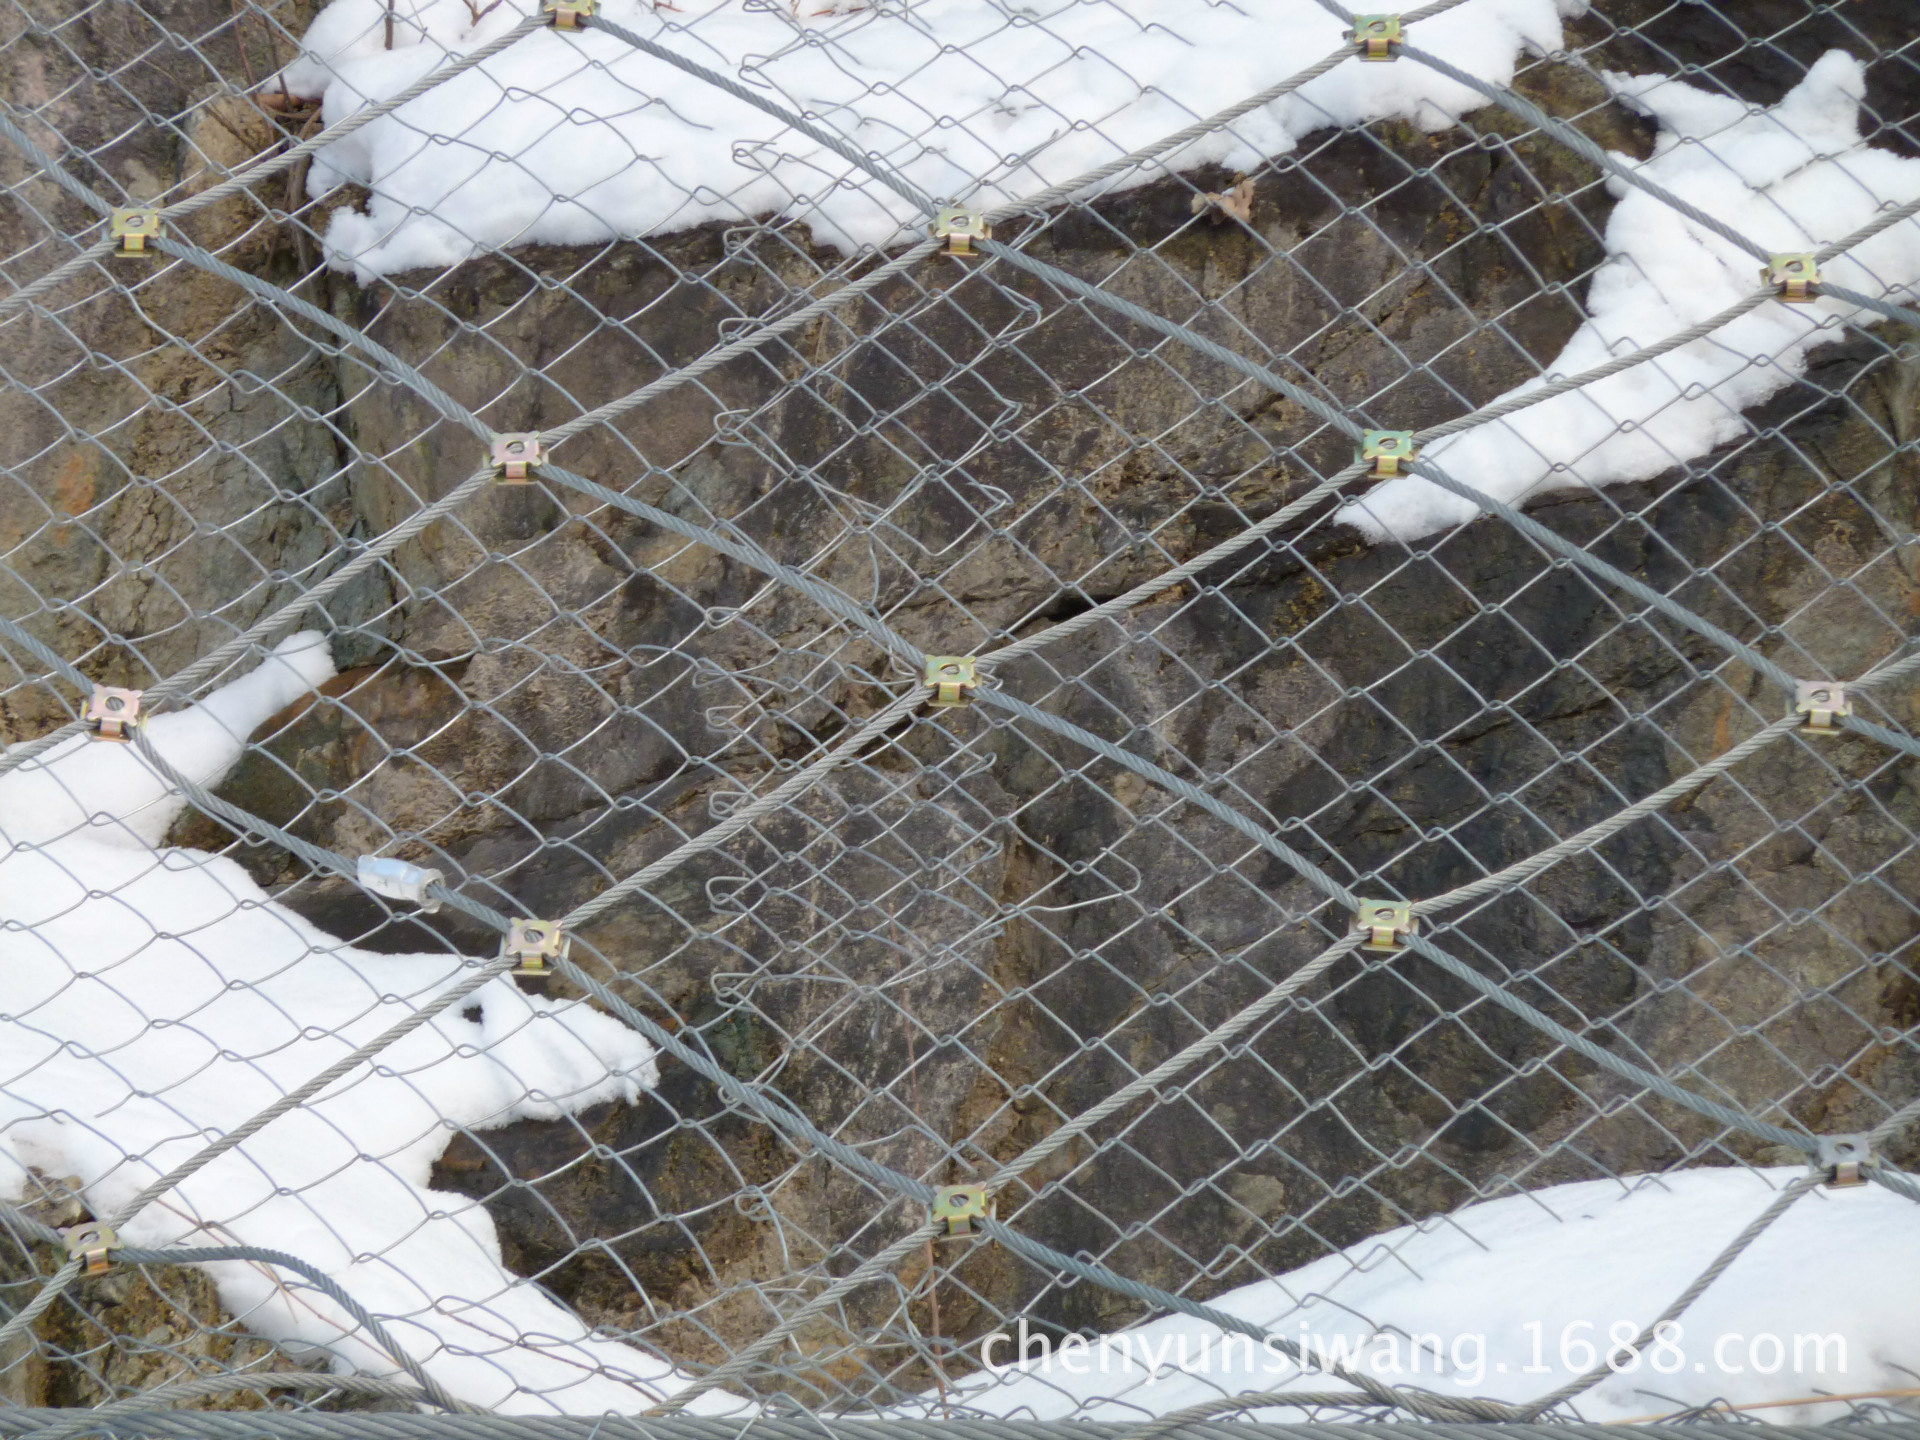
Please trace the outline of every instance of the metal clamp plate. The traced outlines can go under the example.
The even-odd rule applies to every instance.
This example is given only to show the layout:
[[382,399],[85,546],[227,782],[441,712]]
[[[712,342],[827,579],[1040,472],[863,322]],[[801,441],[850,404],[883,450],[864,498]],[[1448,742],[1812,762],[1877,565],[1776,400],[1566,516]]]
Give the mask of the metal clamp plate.
[[516,483],[528,483],[531,479],[530,468],[544,462],[547,457],[538,432],[515,432],[496,435],[491,443],[490,456],[492,465],[499,470],[504,481]]
[[555,28],[566,29],[582,29],[581,22],[594,16],[595,0],[549,0],[543,8],[543,13],[550,17]]
[[96,686],[83,718],[94,727],[95,738],[125,743],[131,740],[131,730],[141,722],[142,691],[102,686]]
[[1353,929],[1369,936],[1362,948],[1377,951],[1395,951],[1403,948],[1403,937],[1413,934],[1417,925],[1409,901],[1361,900],[1356,912]]
[[944,1186],[937,1193],[930,1207],[930,1219],[946,1222],[947,1230],[946,1239],[973,1235],[972,1221],[989,1217],[991,1213],[989,1200],[985,1185]]
[[1873,1146],[1865,1133],[1817,1137],[1818,1148],[1813,1166],[1825,1176],[1824,1184],[1833,1189],[1867,1183],[1861,1169],[1874,1160]]
[[144,257],[151,254],[146,245],[147,240],[158,237],[161,232],[160,211],[154,208],[114,209],[110,219],[110,237],[121,242],[116,253],[122,256]]
[[1811,293],[1810,287],[1818,285],[1821,278],[1815,255],[1811,253],[1781,253],[1770,255],[1768,265],[1760,272],[1762,283],[1777,290],[1779,299],[1789,303],[1807,303],[1819,298]]
[[1797,681],[1795,713],[1809,715],[1807,729],[1831,733],[1838,730],[1835,720],[1853,715],[1851,703],[1843,686],[1837,683],[1821,681]]
[[931,703],[937,706],[955,706],[967,703],[967,693],[977,687],[976,661],[973,656],[927,656],[924,684],[932,691]]
[[1357,459],[1373,462],[1372,475],[1376,478],[1392,478],[1402,473],[1401,467],[1418,457],[1412,431],[1400,430],[1389,431],[1369,430],[1364,432]]
[[510,921],[508,934],[503,940],[500,954],[517,958],[522,962],[511,972],[518,976],[541,977],[549,975],[548,961],[565,958],[569,950],[570,938],[558,921],[516,919]]
[[1390,47],[1405,39],[1400,15],[1354,15],[1352,30],[1346,32],[1346,38],[1355,41],[1363,61],[1389,61],[1396,58]]
[[948,242],[945,253],[957,255],[974,254],[973,241],[991,238],[991,228],[982,214],[959,207],[942,207],[937,213],[937,219],[932,231],[934,237]]
[[110,1252],[120,1245],[116,1232],[104,1222],[89,1221],[62,1231],[69,1257],[84,1261],[84,1274],[95,1275],[105,1273],[111,1266]]

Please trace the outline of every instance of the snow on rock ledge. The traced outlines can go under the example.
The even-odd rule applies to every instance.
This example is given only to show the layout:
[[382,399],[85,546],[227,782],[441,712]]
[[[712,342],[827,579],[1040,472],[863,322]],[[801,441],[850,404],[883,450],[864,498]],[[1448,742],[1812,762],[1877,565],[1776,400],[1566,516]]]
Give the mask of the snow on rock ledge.
[[[1649,479],[1747,432],[1742,410],[1760,404],[1804,374],[1810,350],[1841,338],[1843,322],[1875,323],[1880,317],[1835,299],[1809,304],[1768,303],[1686,347],[1504,418],[1437,442],[1423,456],[1452,477],[1510,504],[1545,492]],[[1660,123],[1655,152],[1639,172],[1777,254],[1808,250],[1847,236],[1887,208],[1920,198],[1920,162],[1865,146],[1857,124],[1865,80],[1860,62],[1836,50],[1822,57],[1776,107],[1761,108],[1661,77],[1609,77],[1616,94]],[[1756,258],[1685,220],[1659,199],[1621,181],[1609,180],[1616,200],[1604,238],[1611,260],[1595,275],[1586,301],[1589,318],[1542,377],[1508,393],[1524,395],[1561,376],[1576,374],[1708,319],[1760,288]],[[1372,540],[1413,540],[1476,517],[1474,504],[1416,477],[1380,483],[1336,515]],[[1859,293],[1906,301],[1920,282],[1920,222],[1909,218],[1822,267],[1824,278]]]
[[[658,10],[631,0],[602,0],[602,14],[837,130],[931,193],[987,207],[1075,177],[1290,76],[1341,46],[1343,25],[1313,0],[1236,0],[1168,5],[1157,0],[927,0],[816,8],[816,0],[690,0]],[[902,244],[928,221],[862,171],[747,105],[600,32],[580,34],[540,31],[317,155],[308,183],[316,198],[349,181],[371,188],[367,211],[337,211],[326,236],[331,263],[365,278],[413,267],[454,265],[485,248],[531,243],[588,244],[773,213],[807,221],[818,239],[847,248]],[[466,0],[397,0],[389,50],[385,0],[332,0],[304,36],[304,52],[282,75],[294,94],[323,97],[327,124],[397,93],[447,60],[499,37],[534,9],[534,0],[470,7]],[[1170,168],[1215,161],[1240,167],[1289,150],[1309,131],[1393,117],[1438,130],[1484,99],[1420,65],[1351,62],[1168,158]],[[1560,16],[1581,11],[1585,0],[1470,0],[1419,25],[1420,45],[1490,82],[1510,82],[1522,51],[1547,52],[1561,44]],[[1115,182],[1135,185],[1161,173],[1148,167]]]
[[[93,1214],[108,1217],[154,1180],[470,972],[473,962],[449,954],[377,955],[341,943],[269,899],[234,861],[193,850],[156,848],[182,805],[132,747],[78,737],[0,779],[0,986],[7,1000],[0,1043],[0,1197],[18,1200],[32,1186],[28,1171],[79,1177]],[[430,1170],[457,1126],[494,1127],[521,1118],[554,1118],[605,1100],[632,1100],[658,1080],[653,1048],[644,1038],[586,1006],[530,996],[498,977],[386,1051],[377,1071],[360,1070],[318,1101],[283,1116],[161,1197],[122,1230],[138,1246],[250,1244],[295,1253],[336,1277],[454,1396],[511,1413],[637,1411],[686,1383],[667,1363],[630,1347],[590,1337],[582,1321],[504,1269],[492,1220],[481,1206],[427,1190]],[[257,669],[189,709],[150,720],[149,738],[181,772],[213,785],[234,765],[251,730],[334,673],[323,639],[309,632],[287,640]],[[370,1374],[397,1374],[397,1367],[327,1301],[262,1265],[209,1263],[226,1309],[270,1340],[331,1350],[337,1364]]]
[[[1701,1169],[1627,1180],[1573,1183],[1503,1198],[1380,1235],[1268,1282],[1247,1285],[1207,1303],[1392,1384],[1521,1402],[1548,1394],[1584,1371],[1660,1315],[1800,1170]],[[1912,1202],[1873,1185],[1805,1194],[1712,1284],[1664,1338],[1635,1359],[1615,1349],[1619,1368],[1569,1407],[1594,1423],[1660,1414],[1717,1400],[1746,1404],[1911,1386],[1920,1326],[1920,1225]],[[1016,1364],[1017,1334],[994,1350],[1002,1374],[977,1376],[931,1402],[1009,1418],[1132,1422],[1226,1395],[1278,1390],[1347,1390],[1347,1386],[1233,1339],[1211,1326],[1176,1316],[1042,1355],[1033,1335],[1025,1367]],[[1762,1412],[1782,1422],[1811,1423],[1845,1413],[1831,1402]],[[1301,1412],[1272,1406],[1247,1417],[1276,1423],[1303,1419]]]

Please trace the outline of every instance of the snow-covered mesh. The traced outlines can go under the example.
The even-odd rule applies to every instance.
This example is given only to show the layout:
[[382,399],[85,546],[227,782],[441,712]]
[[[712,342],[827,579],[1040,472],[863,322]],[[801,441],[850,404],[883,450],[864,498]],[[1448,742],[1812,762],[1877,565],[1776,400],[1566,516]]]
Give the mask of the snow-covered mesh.
[[1141,1421],[1183,1410],[1280,1418],[1647,1419],[1729,1404],[1807,1420],[1912,1414],[1920,1248],[1920,905],[1912,702],[1920,420],[1920,53],[1907,0],[1463,0],[1357,20],[1329,0],[784,3],[480,0],[173,0],[158,6],[6,0],[0,592],[0,801],[0,1177],[8,1197],[0,1429],[45,1429],[55,1407],[493,1410]]

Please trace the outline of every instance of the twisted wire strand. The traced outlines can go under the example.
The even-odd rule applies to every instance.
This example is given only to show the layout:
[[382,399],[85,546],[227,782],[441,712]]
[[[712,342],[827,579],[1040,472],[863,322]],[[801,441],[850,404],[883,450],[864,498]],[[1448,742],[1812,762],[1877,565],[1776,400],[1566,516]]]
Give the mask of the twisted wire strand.
[[[510,47],[526,35],[549,26],[547,19],[529,16],[508,33],[432,71],[387,100],[369,105],[281,153],[244,165],[207,190],[158,209],[161,222],[181,220],[228,197],[278,175],[327,146],[337,142]],[[19,310],[118,249],[111,238],[97,241],[42,276],[0,298],[0,318]],[[8,133],[9,119],[0,113],[0,133]],[[90,199],[80,196],[92,208],[97,208]]]
[[[796,125],[796,127],[802,129],[804,133],[808,133],[821,142],[836,150],[836,153],[842,153],[844,158],[848,158],[852,160],[862,168],[867,170],[871,173],[875,173],[877,178],[885,179],[885,175],[880,175],[877,169],[864,158],[856,154],[850,150],[845,150],[841,149],[834,139],[823,132],[816,133],[813,129],[808,128],[804,121]],[[1011,1244],[1011,1248],[1015,1248],[1020,1253],[1026,1254],[1031,1258],[1038,1256],[1045,1257],[1045,1263],[1057,1263],[1062,1259],[1067,1257],[1059,1257],[1056,1252],[1052,1252],[1043,1246],[1038,1246],[1036,1242],[1027,1241],[1022,1237],[1016,1237],[1018,1244]],[[1884,302],[1875,302],[1869,301],[1861,297],[1854,296],[1851,292],[1841,291],[1833,291],[1829,286],[1829,293],[1834,293],[1837,298],[1847,299],[1851,303],[1859,303],[1865,305],[1878,305],[1881,309],[1883,313],[1895,314],[1899,318],[1907,318],[1920,319],[1920,316],[1915,316],[1912,312],[1903,310],[1899,307],[1887,307]],[[1867,722],[1861,722],[1861,724],[1850,727],[1857,729],[1864,734],[1873,734],[1877,738],[1881,738],[1882,734],[1895,737],[1894,739],[1888,740],[1885,743],[1894,744],[1898,748],[1906,749],[1910,753],[1920,753],[1915,751],[1911,748],[1913,744],[1910,740],[1906,740],[1906,737],[1897,736],[1896,732],[1889,731],[1885,730],[1885,727],[1873,726],[1866,728],[1862,728]],[[778,107],[766,103],[762,103],[758,97],[751,94],[751,92],[742,92],[737,97],[756,105],[756,107],[765,110],[769,113],[775,114],[789,123],[794,123],[794,118],[788,115]],[[1689,628],[1695,629],[1697,633],[1701,633],[1710,639],[1715,639],[1716,643],[1721,643],[1724,647],[1727,642],[1731,641],[1731,637],[1725,636],[1724,632],[1718,631],[1717,627],[1709,627],[1703,630],[1700,626],[1706,626],[1708,622],[1700,621],[1698,616],[1692,618],[1699,623],[1695,624],[1689,624]],[[1328,894],[1332,898],[1338,900],[1343,898],[1349,901],[1352,899],[1350,892],[1345,891],[1344,887],[1339,887],[1336,882],[1331,881],[1329,877],[1321,877],[1327,883],[1324,885],[1316,885],[1316,888],[1320,888],[1324,894]],[[651,42],[643,42],[623,31],[621,31],[616,27],[609,26],[603,23],[598,23],[596,28],[602,28],[607,29],[612,33],[616,34],[617,37],[626,40],[630,43],[634,43],[637,47],[648,51],[648,53],[655,53],[654,48],[651,48]],[[182,253],[180,257],[192,260],[195,264],[200,264],[201,268],[208,269],[213,273],[224,273],[219,270],[213,268],[203,263],[203,260],[212,260],[213,257],[205,255],[205,252],[200,252],[197,256],[191,253]],[[1785,677],[1785,683],[1791,683],[1791,676],[1786,676],[1786,672],[1778,670],[1778,667],[1774,667],[1774,672],[1770,674],[1764,663],[1755,665],[1755,668],[1761,670],[1762,673],[1769,673],[1769,678],[1775,679],[1778,683],[1784,675]],[[683,64],[677,59],[671,56],[671,52],[665,52],[663,47],[658,47],[661,51],[660,58],[665,58],[670,59],[672,63],[681,64],[681,68],[685,69],[689,69],[689,73],[697,73],[690,69],[692,62],[687,62]],[[1287,382],[1281,381],[1279,377],[1272,375],[1271,371],[1266,371],[1264,367],[1260,367],[1267,378],[1262,378],[1262,383],[1270,383],[1279,382],[1279,387],[1284,387]],[[560,479],[565,483],[573,483],[578,482],[582,484],[589,484],[592,482],[580,482],[580,477],[567,475],[563,472],[557,472],[554,478]],[[722,88],[732,90],[732,82],[727,81],[725,77],[709,75],[701,78],[710,78],[714,83],[719,84]],[[1455,490],[1455,493],[1465,493],[1467,498],[1474,499],[1477,504],[1483,503],[1485,497],[1478,497],[1476,492],[1467,491],[1464,486]],[[1173,337],[1180,338],[1186,343],[1192,343],[1196,341],[1201,341],[1202,337],[1192,335],[1190,331],[1185,334]],[[1803,1144],[1805,1143],[1783,1131],[1778,1131],[1778,1135],[1786,1137],[1783,1143]],[[411,386],[414,384],[414,379],[417,375],[416,371],[411,375],[395,371],[400,374],[400,378]],[[1637,1076],[1644,1076],[1647,1072],[1639,1072],[1636,1067],[1631,1067],[1626,1071],[1621,1071],[1618,1073],[1628,1074],[1630,1078]],[[699,539],[701,544],[710,543],[712,539],[720,538],[722,537],[712,537],[710,532],[702,531]],[[908,659],[924,658],[920,656],[918,651],[908,647],[905,652]],[[1177,777],[1172,777],[1169,772],[1159,771],[1161,775],[1165,776],[1167,780],[1171,780],[1176,782],[1176,786],[1183,785],[1187,782],[1178,781]],[[915,200],[915,195],[905,190],[899,190],[899,186],[892,186],[897,190],[904,195],[910,200]],[[1242,821],[1244,821],[1244,816],[1236,820],[1229,820],[1228,823],[1234,824],[1237,829],[1242,828]],[[1579,1040],[1579,1037],[1572,1036],[1570,1031],[1565,1033],[1572,1039],[1563,1039],[1562,1043],[1571,1043]],[[192,247],[175,247],[169,249],[169,253],[176,253],[180,250],[191,251]],[[1345,429],[1351,434],[1353,429],[1351,421],[1345,421],[1347,422],[1339,427]],[[1220,807],[1221,810],[1225,810],[1226,814],[1219,816],[1224,819],[1229,815],[1234,815],[1238,812],[1233,812],[1227,807]],[[864,629],[866,618],[864,612],[861,612],[861,618],[854,621],[853,623],[862,624]],[[1417,52],[1409,52],[1414,58],[1428,60],[1432,57],[1426,57]],[[851,606],[853,602],[845,600],[844,596],[840,595],[840,592],[834,591],[833,594],[840,597],[841,601]],[[1134,764],[1127,760],[1122,760],[1119,762],[1129,764],[1129,768],[1133,768],[1139,770],[1138,764]],[[1657,600],[1647,600],[1647,603],[1654,605],[1655,608],[1663,608]],[[998,695],[998,692],[989,691],[983,693],[983,699],[991,696]],[[1031,719],[1044,713],[1043,712],[1033,711],[1031,715],[1022,717]],[[1000,696],[998,700],[990,700],[990,703],[1000,703],[1010,697]],[[1754,664],[1754,658],[1749,658],[1748,654],[1742,654],[1740,658],[1747,659],[1750,664]],[[49,173],[57,175],[59,173],[57,167],[49,167]],[[1425,953],[1421,945],[1417,944],[1411,947],[1422,953]],[[1202,801],[1197,801],[1194,803],[1201,803],[1205,805],[1205,808],[1213,809],[1213,805]],[[1671,618],[1679,619],[1680,623],[1687,624],[1689,623],[1679,616],[1672,616]],[[1046,717],[1045,719],[1035,721],[1044,725],[1052,718]],[[1621,358],[1631,363],[1635,360],[1635,357],[1623,357]],[[99,202],[97,196],[88,203],[97,205]],[[1107,301],[1118,297],[1109,297],[1099,302],[1105,304]],[[1675,605],[1675,608],[1684,611],[1684,607],[1678,607],[1676,602],[1668,602]],[[919,196],[917,203],[926,201],[924,196]],[[478,427],[478,433],[486,433],[484,427]],[[1433,479],[1437,477],[1431,474],[1426,474],[1425,478]],[[303,318],[314,319],[314,315],[303,315]],[[0,125],[0,133],[6,129],[5,125]],[[1681,341],[1675,340],[1670,343],[1688,343],[1685,341]],[[474,428],[473,422],[461,422],[464,423],[469,423],[469,428]],[[1259,837],[1255,836],[1250,836],[1250,838],[1255,838],[1258,843],[1264,843],[1259,841]],[[1124,1277],[1110,1277],[1116,1280],[1124,1280]],[[1224,351],[1225,355],[1233,355],[1232,351]],[[423,395],[423,398],[428,398],[431,404],[432,397]],[[0,115],[0,121],[5,121],[6,117]],[[237,272],[236,270],[235,275],[244,275],[244,272]],[[1329,423],[1334,423],[1339,424],[1339,422],[1334,420],[1329,420]],[[821,1133],[815,1130],[813,1135],[818,1136]],[[1117,755],[1109,755],[1109,758],[1118,758]],[[1067,738],[1072,738],[1079,739],[1079,736],[1070,736]],[[1144,1287],[1144,1290],[1151,1291],[1151,1287]],[[1893,223],[1893,219],[1889,219],[1885,223]],[[1150,315],[1152,313],[1143,311],[1142,314]],[[1091,1278],[1091,1271],[1088,1276],[1083,1276],[1083,1278]],[[1126,1284],[1131,1285],[1136,1282],[1123,1282]],[[1732,644],[1737,645],[1741,642],[1733,641]],[[1057,729],[1055,733],[1066,733]],[[1215,810],[1213,813],[1220,814],[1220,810]],[[722,549],[722,553],[732,553],[730,552]],[[771,1123],[782,1124],[778,1121],[772,1121]],[[290,299],[292,297],[284,297],[284,292],[281,292],[284,298]],[[1425,473],[1417,469],[1415,473]],[[1157,779],[1156,779],[1156,783],[1165,783]],[[1184,793],[1176,788],[1176,793]],[[1636,598],[1646,599],[1645,595]],[[1737,1112],[1726,1112],[1729,1114],[1737,1114]],[[44,658],[39,656],[36,651],[36,658]],[[6,125],[10,125],[11,121],[6,121]],[[366,348],[365,344],[358,347],[361,348]],[[784,579],[787,577],[781,576],[775,577]],[[244,816],[246,812],[237,812]],[[1252,822],[1243,822],[1249,826]],[[896,1175],[895,1179],[902,1179],[905,1177],[897,1177]],[[449,415],[448,418],[456,418],[455,416]],[[1481,508],[1488,508],[1484,503]],[[1733,653],[1740,654],[1741,652],[1737,650]],[[1336,888],[1330,889],[1325,887],[1332,886]],[[1427,958],[1431,959],[1434,958],[1431,954]],[[315,312],[315,314],[322,314],[325,312]],[[315,323],[326,323],[322,320]],[[697,530],[700,527],[689,527]],[[854,609],[858,610],[860,608],[855,605]],[[24,140],[24,136],[20,136],[19,139]],[[1341,415],[1340,419],[1344,420],[1344,415]],[[848,616],[844,616],[841,618],[853,618]],[[1211,801],[1211,797],[1207,797],[1207,801]],[[1744,1122],[1749,1126],[1752,1122]],[[1160,1292],[1152,1292],[1157,1296]],[[1209,345],[1212,342],[1202,342]],[[616,503],[613,500],[606,503]],[[806,579],[810,577],[799,577],[802,579]],[[804,1116],[799,1118],[804,1122]],[[1187,1313],[1197,1313],[1192,1310]],[[317,141],[323,137],[316,137]],[[1193,798],[1191,795],[1184,798]],[[77,671],[71,673],[78,675]],[[1117,752],[1120,754],[1125,754],[1125,752]],[[1144,774],[1148,772],[1143,771],[1139,771]],[[1702,1111],[1702,1113],[1711,1113],[1706,1111]],[[1577,1043],[1573,1048],[1578,1048]],[[80,198],[86,198],[83,194]],[[233,267],[225,267],[230,270]],[[606,492],[611,495],[614,492]],[[1500,513],[1497,509],[1494,513]],[[677,533],[685,533],[685,531],[681,531]],[[1033,707],[1027,707],[1030,711]],[[1049,725],[1048,728],[1056,728]],[[150,758],[158,758],[152,757],[149,751]],[[996,248],[1004,249],[1004,247],[998,247]],[[1632,577],[1621,577],[1629,579]],[[1687,614],[1691,614],[1691,612],[1684,612]],[[9,138],[16,138],[10,135]],[[1148,778],[1155,778],[1152,775]],[[1704,778],[1711,778],[1710,775]],[[776,1110],[780,1107],[773,1107]],[[82,191],[85,187],[80,187]],[[1023,256],[1022,259],[1029,258]],[[276,287],[266,287],[271,289]],[[1172,322],[1162,322],[1170,324]],[[1175,327],[1183,329],[1185,327]],[[1223,351],[1225,347],[1220,347]],[[1647,358],[1642,355],[1642,359]],[[1537,404],[1537,400],[1532,402]],[[1001,652],[1003,657],[1005,652]],[[1080,733],[1084,736],[1084,731]],[[1116,751],[1118,747],[1113,747]],[[1137,760],[1137,756],[1132,758]],[[1244,829],[1242,833],[1247,833]],[[791,1114],[788,1119],[792,1119]],[[1124,1291],[1122,1293],[1132,1293]],[[1653,593],[1657,595],[1657,592],[1650,592]],[[1452,1398],[1450,1397],[1440,1397],[1443,1398]],[[1670,342],[1661,342],[1667,344]],[[1509,518],[1503,515],[1503,518]],[[723,542],[727,544],[732,542]],[[1576,560],[1575,563],[1581,563]],[[1618,575],[1619,571],[1614,573]],[[826,589],[831,587],[822,587]],[[1092,748],[1098,749],[1098,746]],[[1515,1002],[1519,1004],[1524,1002]],[[1007,1232],[1011,1235],[1013,1232]],[[1245,363],[1251,364],[1250,361]],[[922,1186],[921,1189],[927,1188]],[[161,248],[169,248],[165,246]],[[1756,299],[1755,303],[1759,303]],[[271,301],[267,303],[275,303]],[[1202,794],[1205,792],[1197,792]],[[295,853],[299,853],[297,849]],[[1599,1052],[1604,1054],[1607,1052]],[[1688,1103],[1684,1101],[1680,1103]],[[782,1128],[786,1128],[783,1124]],[[1156,1299],[1155,1303],[1159,1303]],[[1156,771],[1159,768],[1155,767]],[[1195,348],[1202,348],[1198,346]],[[1334,412],[1338,414],[1341,412]],[[1623,1064],[1626,1062],[1619,1062]],[[1896,219],[1899,217],[1893,217]],[[1876,222],[1878,225],[1880,222]],[[232,278],[230,275],[228,278]],[[307,307],[310,309],[313,307]],[[735,558],[739,558],[737,555]],[[1568,558],[1571,559],[1570,555]]]

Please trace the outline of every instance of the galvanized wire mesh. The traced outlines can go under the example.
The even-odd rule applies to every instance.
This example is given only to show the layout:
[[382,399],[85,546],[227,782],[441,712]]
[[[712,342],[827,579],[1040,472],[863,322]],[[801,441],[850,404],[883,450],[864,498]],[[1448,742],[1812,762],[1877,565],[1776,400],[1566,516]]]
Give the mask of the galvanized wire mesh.
[[[387,5],[44,6],[7,9],[5,479],[0,485],[5,733],[0,872],[10,1234],[5,1427],[43,1427],[52,1406],[480,1407],[532,1415],[666,1408],[1003,1416],[980,1343],[997,1332],[1104,1335],[1485,1201],[1569,1182],[1788,1165],[1917,1197],[1920,993],[1911,720],[1917,393],[1911,309],[1920,52],[1896,0],[1679,5],[1600,0],[1450,110],[1342,110],[1352,72],[1439,75],[1416,13],[1376,67],[1339,34],[1202,112],[1081,39],[1088,8],[975,7],[968,43],[941,50],[948,10]],[[1606,365],[1662,364],[1660,397],[1519,493],[1434,445],[1555,364],[1619,274],[1681,250],[1622,251],[1625,206],[1687,220],[1704,292],[1736,255],[1736,307],[1608,342]],[[1672,140],[1618,74],[1680,76],[1712,105],[1697,146],[1761,114],[1786,137],[1860,88],[1862,154],[1845,160],[1827,232],[1785,202],[1765,235],[1634,167]],[[1582,1388],[1383,1387],[1334,1369],[1290,1413],[1490,1421],[1580,1414]],[[1413,482],[1370,454],[1386,430],[1413,431],[1415,475],[1477,493],[1473,523],[1369,533]],[[1131,1377],[1102,1396],[1046,1380],[1017,1403],[1038,1418],[1150,1418],[1168,1408]],[[989,111],[915,78],[955,57],[1022,65]],[[94,685],[139,689],[152,722],[117,746],[85,714]],[[989,1188],[984,1238],[942,1238],[936,1190]],[[1127,23],[1252,78],[1179,10]],[[646,154],[600,110],[611,84],[666,118]],[[564,922],[565,955],[505,955],[500,932],[518,919]],[[1282,1284],[1250,1334],[1286,1337],[1313,1299]],[[46,1228],[112,1222],[105,1275]],[[868,86],[855,101],[786,84],[801,59]],[[992,139],[1054,108],[1048,143],[1001,156]],[[1665,426],[1702,400],[1723,410],[1696,451]],[[1680,1247],[1688,1279],[1740,1254],[1705,1236]],[[532,434],[540,448],[519,484],[494,437]],[[1862,1419],[1910,1413],[1912,1391],[1845,1402]],[[1639,434],[1656,460],[1623,477],[1607,445]],[[1768,256],[1814,246],[1810,296]],[[399,895],[359,869],[364,856],[403,860]],[[1070,105],[1102,64],[1121,98]],[[1789,328],[1742,352],[1743,315]],[[158,230],[127,255],[113,211]],[[993,222],[965,245],[942,206]],[[1717,391],[1687,367],[1739,355]]]

